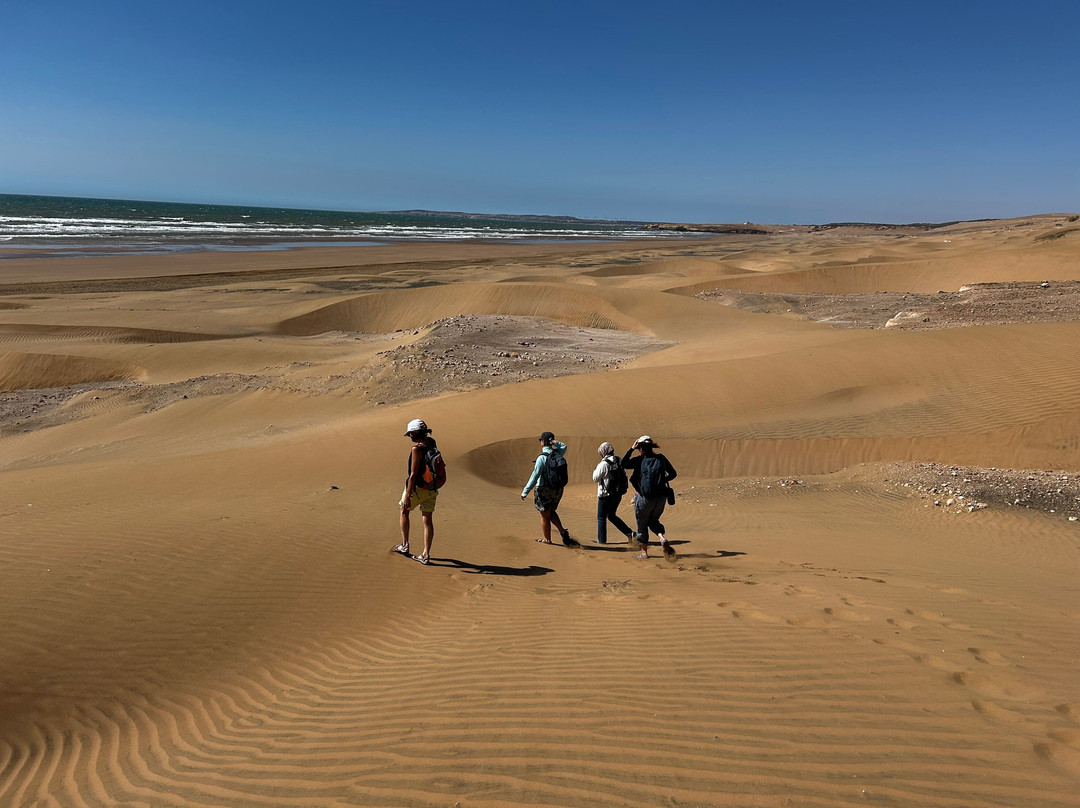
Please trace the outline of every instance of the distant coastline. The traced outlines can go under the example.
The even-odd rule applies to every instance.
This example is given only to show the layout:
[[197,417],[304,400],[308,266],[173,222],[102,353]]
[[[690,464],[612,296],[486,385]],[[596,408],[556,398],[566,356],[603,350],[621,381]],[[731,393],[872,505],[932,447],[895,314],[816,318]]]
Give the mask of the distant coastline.
[[372,246],[407,241],[479,241],[502,242],[617,240],[673,237],[670,233],[645,228],[645,223],[582,219],[573,217],[424,211],[364,212],[25,195],[0,195],[0,258],[73,257],[119,254],[152,254],[215,251],[277,250],[305,246]]
[[317,246],[372,246],[408,242],[568,242],[674,238],[697,238],[722,235],[747,236],[792,236],[826,232],[854,234],[880,233],[913,234],[959,224],[992,221],[984,219],[902,224],[859,222],[839,222],[823,224],[675,223],[581,218],[564,215],[486,213],[418,209],[387,211],[347,211],[54,196],[0,194],[0,258],[80,257],[127,254],[144,255],[217,251],[265,251]]

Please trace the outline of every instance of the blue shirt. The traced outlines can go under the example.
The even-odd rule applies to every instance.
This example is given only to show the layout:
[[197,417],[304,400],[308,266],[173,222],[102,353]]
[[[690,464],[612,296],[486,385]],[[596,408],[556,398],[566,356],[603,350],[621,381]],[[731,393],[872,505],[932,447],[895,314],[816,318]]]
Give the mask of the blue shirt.
[[553,441],[553,446],[544,446],[541,453],[536,459],[532,473],[527,483],[522,492],[521,496],[525,497],[538,481],[543,468],[546,463],[546,457],[554,452],[560,456],[564,456],[567,450],[567,446],[559,441]]

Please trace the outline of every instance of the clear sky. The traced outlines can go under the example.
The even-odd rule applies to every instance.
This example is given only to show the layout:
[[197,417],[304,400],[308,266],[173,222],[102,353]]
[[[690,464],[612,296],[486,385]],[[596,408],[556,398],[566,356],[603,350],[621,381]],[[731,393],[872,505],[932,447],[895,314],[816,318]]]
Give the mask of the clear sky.
[[1001,0],[736,2],[390,2],[240,0],[0,2],[0,192],[367,210],[416,208],[714,222],[938,221],[1080,210],[1080,1]]

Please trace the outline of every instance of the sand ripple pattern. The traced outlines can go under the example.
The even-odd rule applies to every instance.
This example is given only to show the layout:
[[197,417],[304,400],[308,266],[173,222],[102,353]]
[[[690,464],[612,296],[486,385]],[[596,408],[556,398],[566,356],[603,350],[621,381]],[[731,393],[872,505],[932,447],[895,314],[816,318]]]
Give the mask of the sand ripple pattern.
[[[66,721],[46,720],[30,711],[0,745],[0,800],[4,805],[347,806],[374,805],[656,805],[678,791],[680,805],[772,805],[783,796],[813,806],[864,805],[867,799],[932,806],[1018,804],[1077,805],[1076,798],[1056,789],[1040,772],[1005,771],[1014,754],[1002,739],[970,730],[970,706],[946,689],[929,688],[922,699],[882,698],[862,668],[847,661],[842,638],[758,618],[752,608],[725,609],[680,600],[674,587],[637,585],[604,586],[589,577],[532,586],[524,579],[495,578],[479,585],[460,576],[460,608],[420,612],[365,639],[343,636],[276,649],[278,660],[255,677],[229,677],[213,687],[159,692],[150,688],[107,702],[71,700]],[[900,653],[877,661],[880,676],[899,675],[909,659]],[[543,617],[523,623],[512,603],[530,596]]]

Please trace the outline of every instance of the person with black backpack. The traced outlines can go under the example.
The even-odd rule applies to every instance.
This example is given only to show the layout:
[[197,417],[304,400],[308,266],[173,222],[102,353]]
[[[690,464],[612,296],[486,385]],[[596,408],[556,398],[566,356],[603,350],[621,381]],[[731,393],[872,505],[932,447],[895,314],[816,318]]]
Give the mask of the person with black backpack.
[[551,527],[553,523],[566,546],[577,546],[578,544],[563,525],[557,512],[557,508],[568,480],[568,470],[564,456],[567,449],[566,445],[556,440],[553,432],[545,431],[540,437],[541,451],[534,464],[532,473],[521,494],[522,501],[526,498],[530,490],[534,490],[534,504],[540,514],[543,537],[536,542],[551,544]]
[[[674,500],[668,482],[676,477],[677,473],[665,456],[655,451],[659,446],[647,435],[642,435],[621,459],[623,467],[632,471],[630,482],[637,492],[634,498],[634,507],[640,552],[634,557],[648,558],[649,529],[653,530],[660,539],[664,556],[670,560],[675,559],[675,552],[668,542],[664,525],[659,521],[666,505]],[[632,457],[634,450],[641,452],[638,456]]]
[[[413,441],[408,462],[408,475],[400,503],[400,527],[403,541],[391,550],[407,556],[424,565],[428,564],[434,534],[433,517],[438,492],[446,480],[445,464],[436,442],[431,436],[432,431],[421,419],[413,419],[408,423],[405,435]],[[420,508],[424,532],[424,549],[420,555],[411,555],[409,542],[410,532],[410,510]]]
[[636,535],[617,514],[618,507],[629,486],[627,476],[619,457],[615,455],[615,449],[611,443],[605,441],[597,448],[601,459],[591,477],[597,484],[598,505],[597,510],[597,543],[607,544],[607,522],[609,521],[633,543]]

